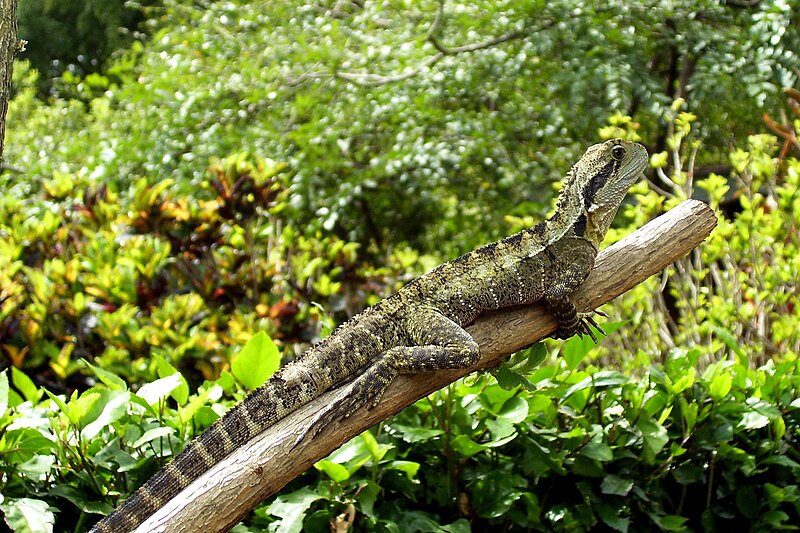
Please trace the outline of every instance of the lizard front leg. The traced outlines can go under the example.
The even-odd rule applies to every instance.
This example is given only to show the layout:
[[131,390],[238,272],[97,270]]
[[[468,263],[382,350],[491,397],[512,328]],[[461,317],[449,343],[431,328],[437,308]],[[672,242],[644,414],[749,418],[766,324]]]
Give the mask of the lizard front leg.
[[355,378],[345,385],[347,393],[343,400],[317,416],[312,433],[316,434],[325,425],[324,421],[340,420],[350,416],[363,406],[373,407],[378,404],[387,387],[398,374],[408,374],[458,368],[466,368],[477,362],[480,354],[479,347],[472,337],[459,325],[434,309],[409,309],[404,319],[406,332],[412,344],[407,346],[395,346],[376,356],[369,365],[361,370]]
[[545,292],[544,301],[547,308],[556,318],[559,324],[559,328],[554,335],[555,338],[566,339],[576,334],[583,335],[588,335],[597,343],[596,338],[589,325],[604,333],[602,329],[592,318],[594,312],[578,313],[569,297],[583,282],[591,269],[581,262],[566,265]]

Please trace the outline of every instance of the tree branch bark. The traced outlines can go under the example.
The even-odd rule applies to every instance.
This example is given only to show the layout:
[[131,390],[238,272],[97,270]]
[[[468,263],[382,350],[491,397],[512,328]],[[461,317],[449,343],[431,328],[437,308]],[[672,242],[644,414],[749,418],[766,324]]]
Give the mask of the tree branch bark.
[[[284,419],[236,451],[197,480],[136,530],[137,532],[224,531],[233,526],[255,506],[354,436],[400,411],[405,407],[473,371],[498,365],[506,356],[539,340],[554,332],[558,324],[539,304],[509,309],[482,316],[467,329],[481,346],[482,358],[473,368],[399,377],[388,389],[380,405],[371,410],[363,409],[342,423],[327,427],[315,438],[304,440],[295,446],[296,441],[307,433],[316,413],[344,396],[342,389],[331,391]],[[579,310],[594,309],[633,287],[688,253],[705,239],[716,225],[716,217],[707,205],[695,200],[688,200],[600,253],[594,270],[584,284],[572,297]]]
[[17,38],[17,10],[18,0],[0,0],[0,163],[3,159],[4,145],[6,126],[6,116],[8,105],[13,68],[13,60],[21,45]]

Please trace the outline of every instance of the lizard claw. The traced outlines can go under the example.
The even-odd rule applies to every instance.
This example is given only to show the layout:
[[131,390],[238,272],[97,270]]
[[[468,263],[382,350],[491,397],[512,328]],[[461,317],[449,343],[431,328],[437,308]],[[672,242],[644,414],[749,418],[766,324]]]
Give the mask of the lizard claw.
[[593,316],[595,314],[607,317],[609,316],[605,313],[597,310],[578,314],[579,320],[579,328],[582,334],[587,334],[595,343],[599,342],[590,326],[596,328],[602,335],[606,336],[607,334],[603,328],[596,322]]
[[576,334],[581,336],[588,335],[595,343],[599,342],[591,327],[595,327],[602,335],[606,336],[607,334],[600,324],[597,323],[593,316],[595,314],[609,318],[605,312],[595,310],[595,311],[577,313],[578,321],[574,328],[568,330],[562,329],[558,329],[555,338],[566,339]]

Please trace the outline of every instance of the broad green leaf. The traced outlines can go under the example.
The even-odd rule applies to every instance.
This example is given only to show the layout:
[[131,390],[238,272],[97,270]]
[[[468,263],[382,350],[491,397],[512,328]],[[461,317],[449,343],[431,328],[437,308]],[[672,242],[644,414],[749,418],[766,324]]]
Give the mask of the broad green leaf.
[[123,390],[110,395],[110,398],[104,398],[106,401],[99,416],[83,428],[80,435],[85,439],[90,440],[94,438],[106,427],[117,421],[125,415],[130,401],[130,393]]
[[56,461],[56,457],[53,455],[35,455],[27,461],[17,466],[17,470],[16,471],[40,482],[45,476],[50,474]]
[[[155,355],[154,360],[156,364],[158,375],[162,378],[171,376],[180,372],[163,357],[159,355]],[[171,392],[171,395],[180,406],[184,405],[188,399],[189,392],[189,388],[185,378],[184,379],[181,373],[180,385]]]
[[358,502],[358,508],[366,517],[375,518],[374,506],[382,490],[381,486],[372,481],[367,481],[360,485],[354,499]]
[[665,515],[657,517],[656,521],[664,530],[669,531],[687,531],[684,525],[688,518],[682,516],[674,515]]
[[600,442],[589,442],[581,449],[580,453],[585,456],[601,462],[607,462],[613,460],[613,454],[611,449],[607,444]]
[[11,367],[12,379],[11,378],[12,383],[22,395],[26,401],[29,401],[34,403],[41,398],[41,392],[27,375],[15,367]]
[[369,453],[373,463],[378,463],[392,447],[388,445],[381,445],[370,431],[365,431],[359,435]]
[[28,461],[36,455],[44,455],[51,454],[56,447],[55,443],[44,435],[40,430],[32,428],[16,428],[7,430],[0,441],[0,454],[3,458],[5,464],[15,467]]
[[243,384],[250,389],[255,389],[265,383],[274,372],[280,367],[280,355],[277,347],[269,336],[264,331],[258,331],[245,345],[233,359],[231,365],[231,370],[234,376]]
[[564,342],[562,349],[563,357],[568,369],[573,370],[577,368],[583,360],[591,351],[595,344],[589,336],[581,336],[575,335]]
[[29,498],[22,498],[18,499],[9,499],[3,503],[0,507],[5,515],[5,521],[12,530],[16,532],[35,533],[52,533],[54,529],[55,521],[54,509],[48,505],[45,501]]
[[627,496],[634,484],[632,480],[626,479],[614,474],[608,474],[603,480],[601,484],[601,490],[603,494],[609,494],[621,496]]
[[158,379],[150,383],[145,384],[136,392],[136,396],[144,399],[147,404],[153,407],[157,406],[161,402],[183,383],[183,378],[180,373],[176,373],[169,376]]
[[511,423],[502,419],[498,419],[494,420],[487,420],[486,425],[491,434],[491,440],[482,444],[485,446],[494,448],[504,445],[514,439],[517,434],[515,426]]
[[652,464],[656,456],[663,448],[669,440],[667,432],[665,428],[654,420],[649,418],[641,418],[637,424],[642,433],[643,441],[643,458],[647,464]]
[[527,485],[526,481],[520,476],[510,475],[504,472],[491,471],[476,482],[475,488],[472,492],[471,502],[479,516],[490,518],[503,516],[522,495],[521,489]]
[[75,505],[79,509],[87,513],[108,515],[114,508],[107,503],[94,501],[91,494],[77,488],[66,485],[57,485],[48,492],[48,495],[63,498]]
[[490,370],[491,374],[495,377],[499,386],[505,390],[513,390],[518,387],[522,387],[529,391],[535,390],[536,388],[525,376],[502,365],[498,367]]
[[267,513],[275,516],[281,519],[278,525],[270,528],[270,533],[299,533],[302,529],[303,521],[305,513],[312,504],[318,500],[324,497],[306,488],[303,488],[286,495],[280,495],[276,499],[267,509]]
[[346,467],[340,464],[331,461],[327,459],[323,459],[314,463],[315,468],[323,472],[335,482],[341,483],[350,478],[350,473]]
[[619,508],[604,501],[601,501],[593,506],[604,523],[611,528],[622,533],[627,533],[629,530],[631,519],[621,517]]
[[9,402],[9,385],[7,371],[3,370],[0,374],[0,422],[2,422],[5,417],[8,408]]
[[418,462],[397,460],[395,461],[390,461],[386,466],[386,470],[397,470],[402,472],[406,474],[409,479],[414,479],[421,465]]
[[489,448],[484,445],[476,443],[466,435],[461,434],[455,437],[451,442],[451,447],[462,456],[469,457]]
[[529,406],[526,400],[519,396],[515,396],[506,401],[499,413],[498,412],[497,417],[502,419],[509,423],[516,424],[522,422],[528,416]]
[[138,439],[133,444],[133,448],[140,448],[145,444],[164,437],[170,438],[175,434],[175,430],[169,427],[157,427],[147,431]]
[[444,434],[444,430],[440,429],[427,428],[393,423],[391,429],[398,432],[403,441],[413,444],[415,443],[427,441]]
[[127,385],[123,379],[108,371],[95,365],[93,365],[84,359],[83,362],[87,365],[94,375],[110,389],[123,391],[127,390]]

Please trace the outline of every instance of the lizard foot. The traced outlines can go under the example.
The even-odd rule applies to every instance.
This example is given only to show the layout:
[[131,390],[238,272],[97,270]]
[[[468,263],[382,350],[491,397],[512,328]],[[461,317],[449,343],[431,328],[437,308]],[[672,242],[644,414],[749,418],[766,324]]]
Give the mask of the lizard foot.
[[609,315],[602,311],[596,310],[588,312],[581,312],[577,313],[577,322],[572,328],[559,328],[555,334],[555,338],[566,339],[576,334],[581,336],[588,335],[596,344],[598,341],[591,327],[595,328],[603,335],[608,335],[605,331],[595,320],[593,316],[596,314],[608,318]]
[[[338,402],[320,411],[315,417],[308,434],[312,437],[317,436],[325,427],[334,422],[342,422],[364,406],[371,408],[379,403],[386,388],[397,374],[396,370],[383,362],[378,361],[344,386],[346,390],[345,396]],[[306,436],[304,434],[297,442]]]

